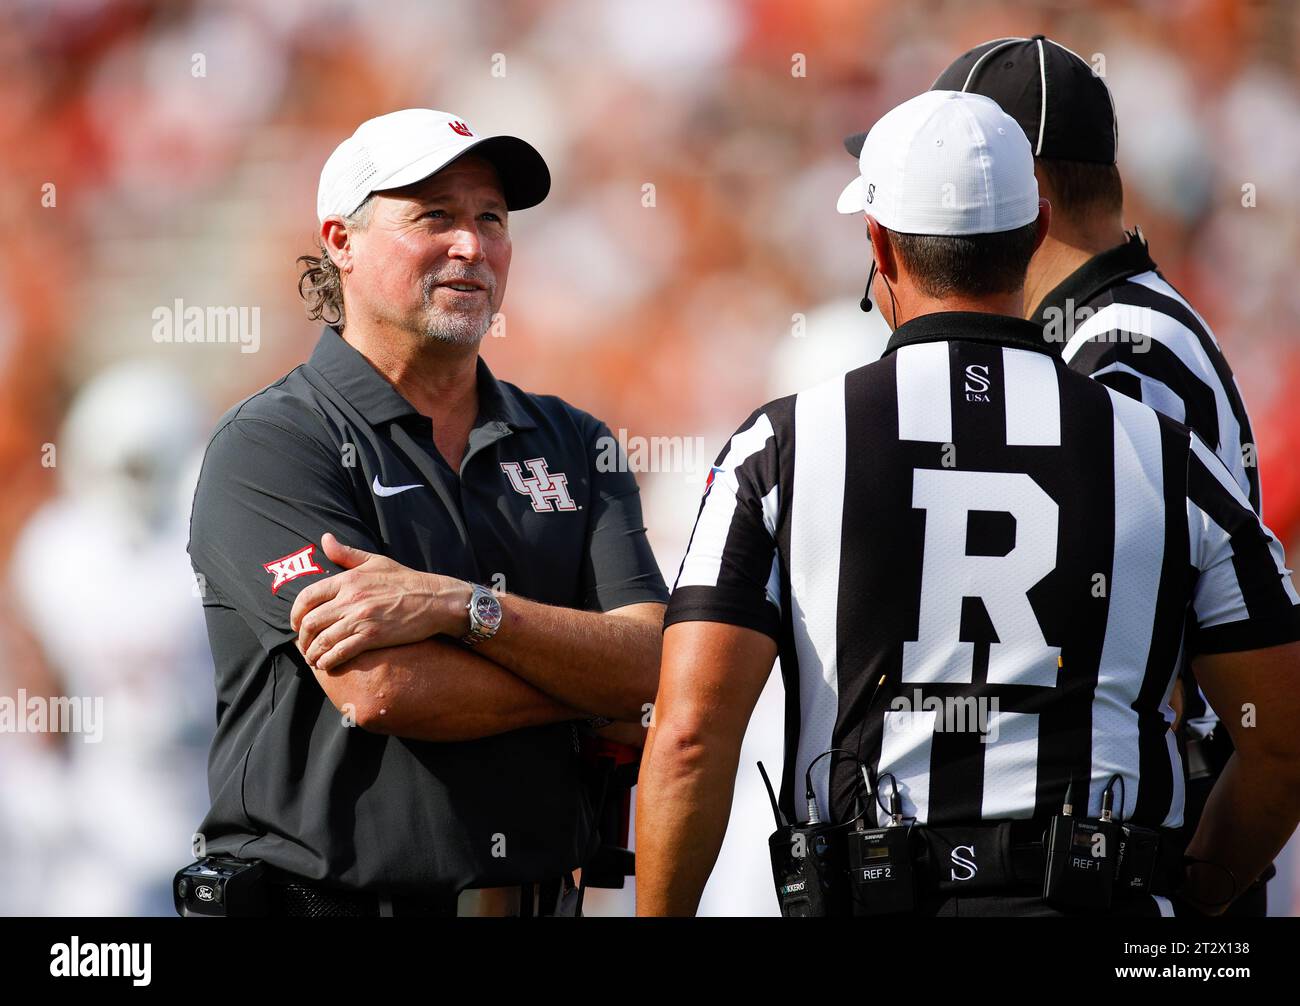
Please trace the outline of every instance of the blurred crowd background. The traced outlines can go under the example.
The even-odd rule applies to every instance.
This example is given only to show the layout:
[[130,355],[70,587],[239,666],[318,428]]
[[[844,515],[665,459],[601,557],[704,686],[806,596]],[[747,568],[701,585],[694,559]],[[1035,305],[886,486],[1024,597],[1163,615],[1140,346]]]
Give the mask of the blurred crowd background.
[[[325,156],[365,118],[402,107],[453,110],[479,132],[515,132],[547,156],[555,185],[542,206],[516,214],[504,337],[485,339],[484,354],[496,373],[533,391],[559,394],[633,436],[702,438],[703,456],[640,475],[651,540],[670,584],[676,573],[710,461],[725,438],[756,405],[878,356],[886,335],[880,315],[857,310],[870,259],[862,220],[835,214],[835,197],[856,168],[839,141],[928,85],[959,52],[988,38],[1045,32],[1104,69],[1118,109],[1127,224],[1141,224],[1157,262],[1215,328],[1251,410],[1260,446],[1266,518],[1295,554],[1300,547],[1300,286],[1293,278],[1300,247],[1300,14],[1292,0],[1149,0],[1140,3],[779,0],[393,0],[7,0],[0,8],[0,294],[0,567],[0,694],[103,696],[104,737],[0,733],[0,914],[171,913],[168,878],[190,859],[190,837],[207,806],[204,764],[215,715],[211,661],[184,545],[196,464],[216,416],[304,360],[319,336],[298,298],[296,256],[314,250],[316,182]],[[702,910],[711,914],[775,914],[764,845],[771,822],[753,762],[780,763],[780,684],[774,675],[746,742],[731,829]],[[234,345],[156,342],[155,311],[185,305],[257,308],[257,352]],[[1292,844],[1271,891],[1274,914],[1300,914],[1300,879]],[[593,913],[630,912],[631,889],[590,898]]]

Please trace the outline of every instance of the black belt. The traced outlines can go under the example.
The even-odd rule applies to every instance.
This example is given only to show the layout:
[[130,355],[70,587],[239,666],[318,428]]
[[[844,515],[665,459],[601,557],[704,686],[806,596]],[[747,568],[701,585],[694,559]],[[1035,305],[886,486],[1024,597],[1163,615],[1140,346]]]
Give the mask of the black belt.
[[457,913],[457,895],[453,893],[442,895],[400,896],[384,899],[376,895],[320,886],[307,881],[285,881],[271,880],[268,886],[270,912],[273,916],[327,918],[349,918],[378,917],[386,915],[431,918],[454,918]]
[[[308,880],[282,875],[268,879],[269,912],[274,916],[330,918],[392,916],[396,917],[457,918],[459,894],[455,892],[435,892],[411,896],[382,897],[371,893],[350,891],[320,885]],[[573,914],[565,908],[575,901],[576,889],[562,879],[520,886],[520,916]]]
[[[913,873],[919,892],[976,896],[1014,894],[1042,894],[1046,864],[1045,836],[1048,825],[1044,821],[1014,820],[976,825],[920,826],[913,827]],[[1117,886],[1113,895],[1116,903],[1137,895],[1171,895],[1181,882],[1183,847],[1176,831],[1159,828],[1160,840],[1156,869],[1149,889],[1141,892],[1123,891]]]

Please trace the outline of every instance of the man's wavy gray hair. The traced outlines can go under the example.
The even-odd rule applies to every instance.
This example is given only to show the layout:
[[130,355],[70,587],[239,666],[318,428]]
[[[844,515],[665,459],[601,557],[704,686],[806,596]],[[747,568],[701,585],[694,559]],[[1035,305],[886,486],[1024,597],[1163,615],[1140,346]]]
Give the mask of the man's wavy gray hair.
[[[340,273],[318,235],[317,240],[319,255],[301,255],[296,260],[301,268],[298,290],[307,305],[308,317],[313,320],[321,320],[342,330],[346,323]],[[368,226],[373,215],[373,193],[351,214],[343,219],[349,230],[362,231]]]

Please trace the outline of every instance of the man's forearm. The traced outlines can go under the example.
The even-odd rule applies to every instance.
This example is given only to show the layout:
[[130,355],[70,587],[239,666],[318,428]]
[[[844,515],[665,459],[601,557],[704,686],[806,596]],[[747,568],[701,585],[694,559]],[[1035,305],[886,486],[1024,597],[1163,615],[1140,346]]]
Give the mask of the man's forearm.
[[733,795],[738,757],[720,757],[703,738],[686,735],[669,727],[651,726],[637,788],[636,827],[637,885],[637,914],[643,916],[694,916],[725,836]]
[[478,651],[561,702],[614,720],[640,721],[645,705],[653,701],[657,686],[662,634],[662,604],[630,605],[626,613],[598,613],[550,606],[512,595],[501,597],[503,620],[495,638],[476,647]]
[[565,705],[482,656],[441,640],[434,640],[366,652],[333,671],[314,672],[332,702],[340,709],[350,706],[358,726],[379,733],[431,741],[454,741],[475,739],[526,727],[584,717],[584,712]]
[[[664,603],[643,602],[600,613],[550,606],[509,594],[501,598],[503,619],[495,637],[479,644],[478,651],[564,704],[616,720],[637,722],[657,690]],[[411,644],[441,636],[460,639],[471,627],[467,609],[473,585],[444,575],[415,571],[380,555],[349,548],[326,533],[321,540],[327,555],[345,571],[305,587],[293,603],[289,624],[298,634],[298,648],[310,666],[328,671],[342,666],[368,650]]]
[[[1244,762],[1240,751],[1233,755],[1213,788],[1194,837],[1187,850],[1188,856],[1217,865],[1192,868],[1185,893],[1189,900],[1205,911],[1218,911],[1227,906],[1214,906],[1233,894],[1240,895],[1272,861],[1294,833],[1300,813],[1300,784],[1294,766]],[[1224,870],[1229,870],[1236,879],[1236,892]]]

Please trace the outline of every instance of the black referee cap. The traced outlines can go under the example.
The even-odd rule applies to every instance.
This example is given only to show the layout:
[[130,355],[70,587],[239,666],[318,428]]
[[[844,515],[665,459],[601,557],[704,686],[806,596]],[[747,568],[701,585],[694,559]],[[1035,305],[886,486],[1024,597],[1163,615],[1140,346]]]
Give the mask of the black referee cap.
[[[1110,91],[1088,62],[1072,51],[1040,34],[1029,38],[1004,38],[986,42],[964,53],[940,74],[930,89],[974,92],[991,98],[1023,128],[1036,157],[1106,164],[1117,163],[1117,123]],[[866,132],[845,138],[845,148],[856,156],[860,152]]]

